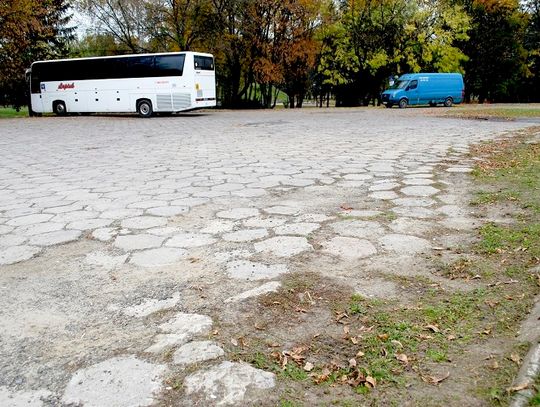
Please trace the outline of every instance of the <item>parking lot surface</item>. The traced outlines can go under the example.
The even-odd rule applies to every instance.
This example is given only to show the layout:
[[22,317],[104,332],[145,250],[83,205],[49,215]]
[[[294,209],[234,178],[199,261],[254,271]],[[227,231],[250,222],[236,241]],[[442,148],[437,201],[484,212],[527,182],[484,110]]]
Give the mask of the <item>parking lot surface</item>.
[[234,323],[244,304],[279,287],[281,278],[288,273],[314,271],[347,284],[363,295],[387,298],[400,296],[400,288],[386,274],[423,275],[418,258],[440,246],[459,244],[478,221],[467,206],[467,174],[475,163],[467,155],[469,145],[493,138],[526,125],[522,123],[450,119],[425,116],[426,109],[392,110],[366,109],[309,109],[298,111],[272,111],[212,112],[146,120],[123,116],[43,118],[0,121],[0,405],[66,405],[70,404],[123,406],[159,404],[171,388],[164,379],[174,371],[182,377],[180,404],[221,405],[263,404],[274,397],[275,375],[229,359],[218,327]]

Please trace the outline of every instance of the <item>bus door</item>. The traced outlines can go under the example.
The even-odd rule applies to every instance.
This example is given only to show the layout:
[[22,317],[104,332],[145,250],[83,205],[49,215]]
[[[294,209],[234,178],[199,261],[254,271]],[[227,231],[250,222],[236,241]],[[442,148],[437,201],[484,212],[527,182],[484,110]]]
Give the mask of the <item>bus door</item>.
[[27,83],[27,87],[29,94],[28,100],[29,108],[29,112],[30,116],[34,116],[34,113],[39,113],[43,112],[43,104],[41,92],[41,85],[39,76],[33,74],[31,69],[28,69],[25,74],[25,76]]
[[215,100],[216,97],[215,92],[215,78],[214,61],[212,57],[208,56],[194,55],[195,82],[196,100],[201,101]]

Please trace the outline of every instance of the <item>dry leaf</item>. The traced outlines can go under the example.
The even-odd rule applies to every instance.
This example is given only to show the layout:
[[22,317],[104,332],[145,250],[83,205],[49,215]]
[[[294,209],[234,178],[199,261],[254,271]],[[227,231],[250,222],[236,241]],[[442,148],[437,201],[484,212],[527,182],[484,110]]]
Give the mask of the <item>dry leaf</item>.
[[454,335],[448,335],[447,338],[447,340],[451,341],[456,339],[456,336]]
[[505,389],[510,393],[511,392],[517,392],[525,389],[529,387],[530,383],[526,382],[521,384]]
[[422,376],[422,380],[428,383],[433,384],[438,384],[447,379],[450,375],[450,373],[449,372],[444,375],[439,377],[433,376]]
[[238,341],[234,338],[233,337],[230,341],[232,345],[237,346],[238,346]]
[[510,357],[511,360],[518,365],[520,365],[521,361],[521,357],[520,359],[519,355],[515,354],[511,354]]
[[256,330],[264,331],[265,329],[265,328],[257,324],[254,325],[256,326],[254,326]]
[[268,346],[272,348],[276,348],[282,346],[278,343],[274,342],[275,343],[270,343]]
[[396,355],[395,356],[397,360],[405,364],[408,364],[408,358],[406,354],[402,353],[396,353]]
[[403,348],[403,346],[401,342],[397,340],[392,340],[391,343],[399,347],[399,348]]
[[357,361],[353,358],[349,360],[349,367],[351,368],[355,368],[357,365]]
[[304,365],[303,369],[308,372],[312,371],[314,367],[314,365],[312,363],[308,362]]
[[357,338],[355,337],[351,337],[350,339],[353,344],[357,345],[359,343]]
[[387,334],[379,334],[378,337],[380,340],[385,341],[389,338],[389,335]]
[[365,380],[367,385],[368,383],[370,386],[371,387],[376,387],[377,383],[376,379],[370,376],[367,376]]
[[433,337],[429,335],[420,334],[419,337],[422,340],[428,340],[433,339]]
[[350,333],[350,329],[349,326],[344,326],[343,329],[344,334],[347,335]]
[[424,327],[428,330],[430,330],[435,333],[436,333],[440,332],[440,328],[439,330],[438,326],[434,325],[427,325]]
[[360,351],[358,351],[356,355],[356,357],[362,357],[366,354],[364,352]]
[[492,364],[490,366],[491,369],[496,370],[499,368],[499,365],[497,361],[495,360],[493,360]]
[[317,384],[319,384],[327,380],[331,373],[331,372],[328,368],[324,368],[321,373],[320,375],[315,375],[314,378],[314,382]]

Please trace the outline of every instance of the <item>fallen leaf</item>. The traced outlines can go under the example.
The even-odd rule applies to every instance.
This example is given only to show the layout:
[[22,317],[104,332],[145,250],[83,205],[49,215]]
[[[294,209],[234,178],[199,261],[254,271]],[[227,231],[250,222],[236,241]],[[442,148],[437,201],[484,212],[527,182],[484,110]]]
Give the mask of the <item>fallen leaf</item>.
[[402,353],[396,353],[396,355],[395,356],[397,360],[405,364],[408,364],[408,358],[406,354]]
[[391,343],[399,347],[399,348],[403,348],[403,346],[401,342],[397,340],[392,340]]
[[277,301],[275,301],[271,303],[274,305],[281,305],[281,302]]
[[444,375],[439,377],[433,376],[422,376],[422,380],[428,383],[433,384],[438,384],[447,379],[450,375],[450,373],[448,372]]
[[357,345],[359,342],[357,338],[355,337],[351,337],[350,339],[353,344]]
[[510,357],[511,360],[518,365],[520,365],[521,361],[521,357],[520,359],[519,355],[515,354],[511,354]]
[[238,346],[238,341],[234,338],[233,337],[230,341],[232,345],[237,346]]
[[422,340],[429,340],[434,338],[430,335],[428,335],[420,334],[419,337]]
[[281,345],[279,343],[275,342],[271,343],[267,346],[274,348],[280,347]]
[[321,373],[320,375],[315,375],[314,378],[314,382],[317,384],[319,384],[327,380],[331,373],[331,372],[328,368],[324,368]]
[[313,370],[314,366],[312,363],[308,362],[307,361],[303,368],[305,371],[309,372]]
[[298,307],[294,310],[297,312],[302,313],[307,313],[307,311],[305,309]]
[[385,341],[389,338],[389,335],[387,334],[379,334],[378,337],[380,340]]
[[497,361],[495,360],[493,360],[492,365],[491,363],[490,368],[493,370],[497,370],[499,367],[499,365]]
[[356,357],[362,357],[366,354],[364,352],[360,351],[358,351],[356,355]]
[[521,384],[520,384],[506,389],[507,392],[517,392],[525,389],[529,387],[530,385],[530,383],[526,382]]
[[447,338],[447,340],[451,341],[456,339],[456,336],[454,335],[448,335]]
[[365,380],[367,385],[368,383],[370,386],[371,387],[376,387],[377,383],[376,379],[370,376],[367,376]]
[[351,368],[355,368],[357,365],[357,361],[353,358],[349,360],[349,367]]
[[433,325],[429,324],[431,325],[427,325],[426,324],[425,329],[430,330],[435,333],[441,332],[440,331],[440,330],[437,325]]
[[258,324],[254,324],[256,325],[254,326],[256,330],[264,331],[265,329],[265,328],[258,325]]
[[219,330],[215,329],[212,333],[213,336],[215,336],[219,335]]

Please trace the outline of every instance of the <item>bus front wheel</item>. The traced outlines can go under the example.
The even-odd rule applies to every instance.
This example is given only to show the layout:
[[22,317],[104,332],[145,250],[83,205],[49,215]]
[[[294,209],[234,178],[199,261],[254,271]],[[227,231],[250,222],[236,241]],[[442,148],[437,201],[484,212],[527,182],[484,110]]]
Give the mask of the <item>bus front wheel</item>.
[[148,118],[152,116],[153,112],[152,103],[148,100],[142,100],[137,103],[137,112],[141,118]]
[[56,115],[61,116],[67,115],[66,114],[67,111],[65,103],[62,101],[55,101],[53,105],[53,111]]

